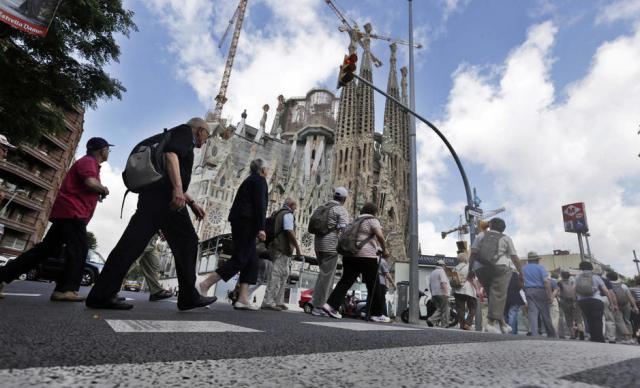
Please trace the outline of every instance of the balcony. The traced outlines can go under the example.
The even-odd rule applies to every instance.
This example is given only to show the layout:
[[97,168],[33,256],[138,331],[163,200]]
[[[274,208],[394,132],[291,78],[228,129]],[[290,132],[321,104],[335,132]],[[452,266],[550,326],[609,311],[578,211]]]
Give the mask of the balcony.
[[13,164],[7,161],[0,162],[0,169],[11,173],[24,179],[36,185],[49,191],[52,189],[52,184],[49,182],[39,177],[32,173],[27,171],[23,168]]
[[[39,212],[43,210],[42,202],[26,197],[23,195],[19,194],[12,198],[12,203],[15,203],[32,210]],[[5,193],[5,199],[8,200],[13,196],[13,193],[7,192],[9,193]]]
[[69,147],[70,146],[59,139],[55,137],[50,134],[44,134],[43,137],[51,142],[60,148],[66,151]]
[[29,225],[4,217],[0,216],[0,223],[4,224],[5,229],[11,229],[22,233],[26,233],[31,234],[35,233],[35,225]]
[[61,169],[59,162],[53,158],[39,150],[33,148],[29,146],[23,146],[19,147],[22,151],[31,156],[50,167],[57,170]]

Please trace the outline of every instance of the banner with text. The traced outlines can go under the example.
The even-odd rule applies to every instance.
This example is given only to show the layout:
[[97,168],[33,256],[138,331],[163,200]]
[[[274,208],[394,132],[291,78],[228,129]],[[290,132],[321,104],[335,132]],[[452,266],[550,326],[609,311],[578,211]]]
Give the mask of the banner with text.
[[31,34],[44,37],[47,33],[58,6],[62,0],[0,0],[0,21],[1,21],[15,28]]

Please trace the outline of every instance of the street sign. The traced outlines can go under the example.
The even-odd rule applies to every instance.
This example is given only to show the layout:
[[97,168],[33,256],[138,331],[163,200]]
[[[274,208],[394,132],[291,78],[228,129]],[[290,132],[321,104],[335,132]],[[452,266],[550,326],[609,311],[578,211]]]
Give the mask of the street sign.
[[574,233],[587,233],[589,229],[588,228],[586,213],[584,203],[575,203],[562,206],[562,210],[565,232]]
[[474,208],[467,206],[465,208],[467,221],[469,221],[470,216],[480,219],[481,217],[482,219],[483,211],[481,208]]

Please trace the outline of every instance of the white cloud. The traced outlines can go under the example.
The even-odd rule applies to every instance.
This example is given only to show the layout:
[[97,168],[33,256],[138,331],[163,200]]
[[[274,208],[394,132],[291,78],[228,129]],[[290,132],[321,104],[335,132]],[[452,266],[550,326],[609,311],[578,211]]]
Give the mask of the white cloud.
[[87,225],[87,230],[93,232],[96,236],[98,244],[97,251],[106,258],[121,236],[135,210],[137,201],[137,194],[129,193],[126,199],[122,220],[120,217],[120,211],[123,198],[126,189],[123,183],[121,175],[122,171],[112,167],[108,162],[102,164],[100,174],[102,184],[106,186],[110,191],[110,195],[101,202],[99,202],[91,222]]
[[[551,54],[557,29],[553,23],[547,22],[532,27],[525,42],[510,53],[497,74],[485,75],[480,68],[469,65],[463,66],[453,75],[454,85],[450,93],[445,118],[438,125],[446,134],[467,163],[471,162],[483,168],[487,175],[493,177],[496,195],[492,202],[505,204],[513,221],[508,228],[521,255],[530,250],[549,253],[552,249],[567,248],[577,252],[576,236],[563,232],[560,205],[581,201],[586,203],[592,237],[591,245],[595,255],[627,274],[636,272],[630,257],[637,240],[636,220],[640,218],[640,202],[634,192],[628,192],[630,186],[639,184],[637,124],[640,120],[640,67],[640,28],[629,36],[621,36],[600,46],[594,55],[588,74],[568,87],[566,101],[555,101],[555,88],[550,75],[553,63]],[[432,234],[421,235],[422,244],[439,244],[440,237],[434,230]],[[433,150],[421,148],[421,153],[433,153]],[[436,157],[451,158],[445,152]],[[446,206],[451,206],[445,198],[441,198]],[[433,180],[425,184],[438,184]]]
[[640,15],[640,0],[622,0],[610,4],[600,13],[596,19],[596,24],[605,23],[609,23],[621,20],[632,20],[637,19]]
[[[262,114],[261,106],[268,102],[275,109],[277,95],[282,94],[286,97],[301,95],[337,74],[336,70],[341,60],[341,53],[346,52],[348,41],[347,36],[337,31],[337,23],[328,12],[321,13],[322,2],[306,0],[285,3],[274,0],[249,1],[227,94],[228,100],[223,112],[224,117],[233,116],[236,121],[243,109],[247,109],[250,122],[257,123]],[[185,2],[174,0],[144,0],[146,4],[169,31],[172,39],[169,49],[176,61],[177,75],[194,87],[203,106],[203,112],[212,106],[214,97],[217,93],[226,58],[226,52],[234,30],[230,32],[223,52],[217,49],[217,40],[222,34],[237,5],[235,1],[215,2],[196,0]],[[261,9],[260,28],[256,27],[257,16],[253,15],[254,9]],[[209,27],[210,20],[215,21],[213,30],[216,36],[215,42]],[[271,109],[268,123],[274,117]]]

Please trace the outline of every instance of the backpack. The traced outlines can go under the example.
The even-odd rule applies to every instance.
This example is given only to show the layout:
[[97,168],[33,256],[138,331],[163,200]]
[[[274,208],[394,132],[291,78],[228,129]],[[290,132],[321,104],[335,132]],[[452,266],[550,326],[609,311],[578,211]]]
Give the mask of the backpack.
[[284,230],[282,226],[279,231],[276,231],[276,221],[279,214],[283,212],[291,213],[287,208],[282,208],[273,212],[270,216],[266,218],[265,223],[265,231],[266,237],[265,242],[265,246],[269,246],[269,244],[275,240]]
[[576,299],[576,293],[575,286],[569,283],[569,282],[562,281],[557,283],[560,290],[559,296],[561,300],[566,301],[572,301]]
[[478,252],[478,260],[484,264],[493,265],[499,260],[498,253],[499,241],[504,235],[500,232],[488,230],[484,235],[477,248]]
[[595,294],[592,285],[592,279],[594,275],[591,273],[584,272],[579,274],[576,278],[576,282],[575,289],[576,294],[585,297],[591,297]]
[[336,228],[331,229],[328,227],[329,215],[330,210],[339,204],[329,202],[323,205],[322,205],[315,209],[310,218],[308,226],[308,232],[311,234],[322,236],[326,235]]
[[375,218],[372,216],[365,216],[357,219],[348,225],[338,239],[338,243],[336,249],[339,254],[346,257],[352,257],[356,255],[364,245],[370,241],[375,235],[372,234],[364,240],[360,242],[357,239],[361,224],[365,220]]
[[451,288],[455,289],[459,289],[461,288],[463,284],[463,280],[461,279],[460,275],[457,270],[453,269],[449,275],[448,273],[450,280],[450,284]]
[[622,288],[622,284],[618,284],[613,284],[613,291],[616,296],[618,304],[619,307],[623,307],[627,305],[629,302],[626,291]]
[[138,193],[156,183],[160,182],[165,177],[165,162],[163,153],[165,146],[171,139],[171,130],[165,128],[162,133],[152,136],[140,142],[134,147],[127,160],[125,168],[122,174],[123,181],[127,189],[123,197],[120,218],[122,218],[123,210],[126,197],[129,192]]

